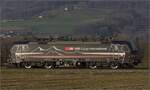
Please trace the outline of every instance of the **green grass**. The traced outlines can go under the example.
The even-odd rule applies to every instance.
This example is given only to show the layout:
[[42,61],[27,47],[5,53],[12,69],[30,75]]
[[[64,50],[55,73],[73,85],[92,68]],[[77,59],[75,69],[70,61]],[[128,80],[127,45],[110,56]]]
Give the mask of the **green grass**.
[[18,69],[2,68],[1,71],[1,89],[4,90],[109,90],[107,89],[116,90],[149,90],[149,75],[148,77],[149,72],[146,70],[101,70],[79,69],[56,69],[52,70],[40,69],[33,69],[29,70],[25,69]]
[[55,16],[53,16],[47,15],[49,16],[45,16],[42,18],[33,17],[32,19],[28,20],[22,20],[10,21],[0,22],[2,27],[5,28],[24,28],[32,30],[38,32],[38,31],[41,32],[69,32],[67,33],[71,32],[76,29],[77,26],[85,23],[91,23],[96,21],[97,20],[103,20],[104,16],[100,14],[99,16],[99,14],[95,15],[91,15],[87,13],[88,11],[81,10],[81,11],[64,12],[59,12],[61,13]]

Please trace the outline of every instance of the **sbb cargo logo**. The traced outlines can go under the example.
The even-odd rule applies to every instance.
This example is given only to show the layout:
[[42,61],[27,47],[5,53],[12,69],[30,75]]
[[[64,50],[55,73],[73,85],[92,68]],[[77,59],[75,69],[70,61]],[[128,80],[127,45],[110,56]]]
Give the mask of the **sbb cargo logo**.
[[65,47],[64,50],[67,51],[73,51],[75,49],[72,47]]
[[70,51],[81,50],[81,48],[79,47],[65,47],[64,50],[66,51]]

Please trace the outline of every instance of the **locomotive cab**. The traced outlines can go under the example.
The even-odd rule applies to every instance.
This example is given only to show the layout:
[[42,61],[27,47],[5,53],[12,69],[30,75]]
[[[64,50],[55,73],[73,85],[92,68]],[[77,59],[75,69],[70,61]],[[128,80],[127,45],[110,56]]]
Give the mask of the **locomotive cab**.
[[22,62],[22,60],[20,56],[22,55],[18,53],[24,53],[29,51],[29,47],[28,44],[16,44],[14,45],[13,45],[10,51],[11,53],[11,63],[18,63]]
[[118,44],[123,46],[122,50],[126,52],[126,56],[125,59],[126,59],[124,63],[130,64],[130,66],[137,65],[140,63],[141,63],[142,56],[140,52],[137,48],[138,47],[132,47],[136,45],[132,45],[130,42],[126,41],[114,41],[111,43],[116,44]]

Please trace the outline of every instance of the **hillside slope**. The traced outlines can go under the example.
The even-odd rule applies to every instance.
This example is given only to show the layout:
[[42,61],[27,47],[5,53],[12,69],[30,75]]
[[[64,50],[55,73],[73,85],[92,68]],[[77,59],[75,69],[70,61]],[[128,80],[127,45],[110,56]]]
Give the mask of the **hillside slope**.
[[[96,35],[102,36],[104,35],[108,36],[113,34],[114,33],[119,33],[120,37],[123,38],[131,38],[135,39],[138,35],[142,38],[147,40],[148,38],[149,20],[149,5],[148,1],[135,1],[131,2],[127,1],[126,2],[116,1],[111,1],[107,2],[103,1],[92,1],[90,0],[82,2],[76,1],[77,2],[59,1],[48,1],[46,0],[42,1],[38,1],[28,0],[30,1],[21,0],[19,3],[18,0],[7,0],[3,1],[1,0],[1,2],[0,6],[2,9],[2,17],[3,21],[0,21],[2,28],[2,30],[16,30],[14,29],[21,30],[30,30],[33,32],[47,33],[56,34],[73,34],[77,35],[81,34],[82,35],[86,34],[95,36]],[[66,11],[63,9],[67,8],[68,10]]]

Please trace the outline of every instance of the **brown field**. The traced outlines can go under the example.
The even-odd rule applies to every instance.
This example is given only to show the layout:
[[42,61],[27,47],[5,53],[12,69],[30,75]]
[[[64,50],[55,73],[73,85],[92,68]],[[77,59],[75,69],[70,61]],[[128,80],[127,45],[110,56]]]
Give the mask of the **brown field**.
[[121,70],[99,69],[92,70],[90,69],[54,69],[50,70],[42,69],[22,69],[12,68],[14,69],[8,68],[1,68],[1,79],[0,77],[1,83],[1,90],[150,90],[149,82],[150,80],[149,74],[150,74],[148,69],[146,70],[143,69]]

